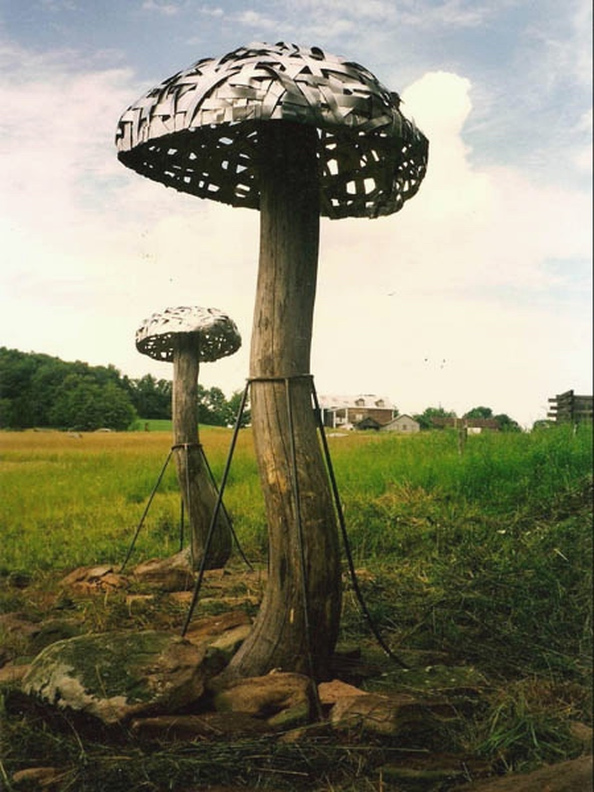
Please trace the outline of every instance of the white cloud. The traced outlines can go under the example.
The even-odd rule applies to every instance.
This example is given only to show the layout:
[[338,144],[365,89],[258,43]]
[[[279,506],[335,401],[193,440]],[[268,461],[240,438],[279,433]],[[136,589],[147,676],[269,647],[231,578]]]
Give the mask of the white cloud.
[[289,10],[295,9],[304,19],[305,24],[313,18],[318,22],[325,18],[332,28],[337,18],[366,21],[374,21],[383,26],[394,21],[400,24],[424,27],[436,25],[469,28],[481,24],[494,13],[492,6],[472,0],[446,0],[437,4],[429,0],[367,0],[367,2],[347,4],[342,0],[290,0],[286,4]]
[[41,0],[41,5],[46,9],[52,12],[59,12],[64,10],[69,11],[75,11],[77,7],[75,0]]
[[279,27],[278,21],[270,17],[264,15],[252,10],[247,10],[233,16],[234,21],[242,25],[252,28],[257,28],[263,31],[276,31]]
[[158,0],[143,0],[142,6],[142,10],[156,12],[165,16],[175,16],[181,9],[181,5],[171,2],[158,2]]
[[592,83],[592,4],[587,0],[574,0],[563,7],[563,16],[559,14],[559,7],[555,3],[548,14],[543,14],[539,22],[531,28],[527,43],[529,49],[532,45],[534,56],[530,65],[540,78],[544,78],[552,85],[568,80],[589,88]]
[[474,28],[482,25],[495,14],[496,10],[491,4],[475,2],[471,0],[446,0],[437,4],[432,2],[414,2],[414,0],[402,3],[402,12],[406,23],[424,28],[431,27],[464,28]]

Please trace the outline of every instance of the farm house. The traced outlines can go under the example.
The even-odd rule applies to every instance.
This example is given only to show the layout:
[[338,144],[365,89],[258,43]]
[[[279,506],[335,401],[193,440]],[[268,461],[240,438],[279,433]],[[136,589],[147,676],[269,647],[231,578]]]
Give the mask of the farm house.
[[392,402],[386,397],[370,394],[352,396],[324,395],[319,397],[322,421],[323,425],[328,428],[337,428],[350,429],[360,424],[364,421],[376,423],[379,428],[389,423],[395,417],[396,410]]

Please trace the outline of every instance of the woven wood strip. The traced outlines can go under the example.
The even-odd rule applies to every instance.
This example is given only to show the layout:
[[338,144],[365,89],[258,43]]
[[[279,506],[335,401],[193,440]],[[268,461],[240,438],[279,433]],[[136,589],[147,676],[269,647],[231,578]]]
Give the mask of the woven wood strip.
[[259,123],[274,121],[288,121],[313,125],[319,129],[319,153],[322,214],[331,218],[386,215],[397,211],[416,193],[427,170],[428,141],[419,129],[400,112],[398,95],[389,91],[364,67],[312,48],[281,43],[274,45],[258,44],[242,47],[218,59],[203,59],[160,84],[124,111],[115,134],[119,160],[139,173],[183,192],[237,206],[259,209],[257,150]]
[[155,359],[172,362],[175,348],[175,337],[180,334],[194,334],[196,338],[197,352],[200,361],[213,361],[232,354],[241,347],[241,337],[235,324],[228,315],[215,308],[191,307],[166,308],[162,313],[155,313],[145,320],[137,331],[135,341],[138,351]]

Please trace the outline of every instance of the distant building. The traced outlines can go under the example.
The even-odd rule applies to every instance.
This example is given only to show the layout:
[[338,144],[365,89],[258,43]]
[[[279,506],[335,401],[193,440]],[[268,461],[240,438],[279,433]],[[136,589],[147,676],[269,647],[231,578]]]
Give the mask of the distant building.
[[[386,397],[369,394],[352,396],[326,395],[318,397],[323,425],[328,428],[343,428],[348,429],[359,426],[362,422],[368,419],[381,428],[392,420],[397,411],[391,401]],[[367,424],[365,428],[374,428],[371,424]]]
[[547,417],[554,418],[556,423],[571,423],[576,424],[580,422],[587,421],[592,422],[593,416],[593,408],[594,400],[592,395],[576,395],[573,390],[570,390],[547,400],[551,403]]
[[386,424],[381,427],[381,431],[385,431],[392,432],[410,434],[420,432],[420,424],[413,418],[407,414],[403,414],[396,417]]

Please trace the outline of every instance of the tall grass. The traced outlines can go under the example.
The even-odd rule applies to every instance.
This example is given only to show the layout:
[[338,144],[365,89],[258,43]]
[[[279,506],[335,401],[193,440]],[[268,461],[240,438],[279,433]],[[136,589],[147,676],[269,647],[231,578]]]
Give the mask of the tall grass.
[[[410,552],[416,543],[422,552],[472,537],[473,527],[489,518],[498,521],[499,530],[508,530],[536,517],[566,510],[587,481],[592,465],[591,429],[584,427],[576,434],[564,427],[532,434],[488,434],[470,438],[461,454],[456,433],[434,432],[406,438],[390,435],[354,434],[329,438],[332,460],[354,548],[359,555]],[[169,452],[172,437],[167,432],[89,433],[79,437],[57,432],[0,433],[0,529],[4,540],[0,565],[4,570],[69,567],[74,565],[118,561],[124,552]],[[265,518],[250,430],[240,431],[224,500],[234,519],[237,532],[254,553],[266,548]],[[142,556],[165,555],[174,551],[179,540],[180,498],[172,459],[155,497],[137,545]],[[229,448],[231,431],[204,426],[199,434],[216,479],[220,479]]]
[[[369,592],[376,615],[387,623],[401,645],[423,649],[439,647],[451,654],[506,673],[521,674],[527,670],[582,677],[589,667],[591,655],[592,601],[592,428],[583,426],[575,435],[570,428],[564,428],[528,435],[487,435],[470,438],[461,455],[455,435],[436,434],[403,440],[396,438],[371,440],[358,455],[358,475],[346,474],[345,510],[351,543],[359,565],[374,560],[384,573]],[[360,480],[375,495],[369,498],[357,488]],[[338,455],[336,466],[339,476],[346,459]]]
[[[121,562],[166,460],[171,446],[171,434],[158,432],[138,433],[86,433],[79,436],[57,432],[0,433],[0,531],[2,538],[0,571],[60,569],[89,564]],[[174,462],[172,458],[153,500],[138,541],[138,559],[154,556],[167,556],[180,548],[180,500]],[[215,472],[222,468],[229,439],[229,432],[213,430],[205,432],[213,452]],[[238,448],[238,465],[245,455],[243,441]],[[247,489],[254,488],[246,475]]]

